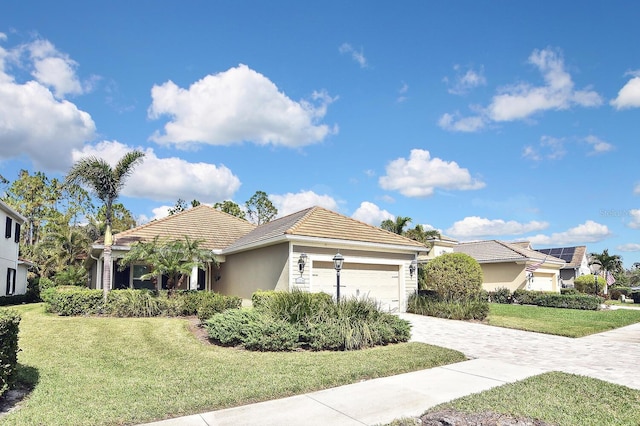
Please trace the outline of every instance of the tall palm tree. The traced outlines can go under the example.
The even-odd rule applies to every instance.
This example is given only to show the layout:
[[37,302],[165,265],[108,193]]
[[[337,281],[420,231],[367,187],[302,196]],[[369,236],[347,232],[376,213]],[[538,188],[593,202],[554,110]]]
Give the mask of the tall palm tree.
[[141,161],[145,154],[140,151],[135,150],[124,155],[113,168],[103,159],[92,156],[81,159],[75,163],[67,174],[65,182],[69,184],[86,184],[104,204],[106,228],[105,233],[104,244],[103,287],[105,299],[111,287],[111,247],[113,243],[111,224],[113,217],[113,204],[120,194],[127,177],[132,173],[135,166]]
[[385,230],[395,233],[399,235],[404,235],[405,227],[413,220],[409,217],[396,216],[395,220],[387,219],[381,222],[380,227]]

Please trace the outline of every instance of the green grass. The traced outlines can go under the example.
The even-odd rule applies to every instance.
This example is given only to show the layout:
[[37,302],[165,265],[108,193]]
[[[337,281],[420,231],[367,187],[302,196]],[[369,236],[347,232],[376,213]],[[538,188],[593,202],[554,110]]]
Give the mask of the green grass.
[[464,355],[458,352],[425,344],[407,343],[351,352],[309,352],[271,353],[251,352],[205,345],[188,331],[188,321],[183,319],[149,318],[61,317],[45,314],[43,304],[14,307],[21,313],[19,366],[22,380],[35,383],[33,391],[18,410],[0,420],[3,425],[110,425],[139,423],[272,399],[355,382],[364,379],[386,376],[465,360]]
[[640,310],[621,309],[617,310],[588,311],[584,310],[552,308],[524,305],[490,304],[490,312],[485,322],[491,325],[569,337],[580,337],[613,329],[640,322]]
[[461,398],[432,408],[427,412],[432,412],[447,408],[473,413],[488,411],[537,419],[559,426],[606,425],[640,425],[640,391],[599,380],[565,373],[552,372],[529,378],[522,381],[502,386],[480,393]]

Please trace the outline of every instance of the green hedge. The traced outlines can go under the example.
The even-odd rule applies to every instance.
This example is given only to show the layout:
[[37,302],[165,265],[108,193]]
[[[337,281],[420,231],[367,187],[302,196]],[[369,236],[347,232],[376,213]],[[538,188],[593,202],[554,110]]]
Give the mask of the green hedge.
[[515,290],[513,297],[514,301],[520,304],[535,305],[547,307],[552,307],[572,309],[593,310],[599,309],[603,299],[597,296],[579,293],[577,294],[561,294],[549,292],[521,290]]
[[333,302],[331,296],[320,293],[309,293],[296,290],[291,292],[258,292],[251,297],[257,307],[247,310],[229,310],[213,316],[205,323],[210,339],[218,344],[230,346],[241,346],[247,350],[268,351],[289,351],[298,349],[321,350],[355,350],[380,345],[408,341],[410,337],[410,323],[396,316],[380,311],[376,302],[370,299],[349,298],[338,303]]
[[19,323],[21,318],[17,312],[9,309],[0,309],[0,398],[10,388],[17,365]]
[[450,302],[435,299],[432,297],[413,294],[408,301],[408,312],[417,314],[449,319],[462,320],[483,320],[489,315],[489,305],[487,301],[483,300],[473,300]]
[[175,292],[173,297],[169,298],[167,292],[157,292],[150,290],[137,289],[113,290],[109,292],[106,305],[102,290],[94,290],[73,286],[49,287],[41,293],[42,300],[48,303],[48,310],[63,316],[93,315],[100,314],[122,317],[186,316],[198,315],[202,322],[216,313],[229,309],[240,307],[242,299],[234,296],[224,296],[216,293],[200,291],[185,291]]
[[617,286],[619,287],[612,287],[609,289],[609,293],[610,299],[615,300],[619,300],[622,294],[626,297],[630,296],[631,292],[632,292],[630,287],[623,287]]

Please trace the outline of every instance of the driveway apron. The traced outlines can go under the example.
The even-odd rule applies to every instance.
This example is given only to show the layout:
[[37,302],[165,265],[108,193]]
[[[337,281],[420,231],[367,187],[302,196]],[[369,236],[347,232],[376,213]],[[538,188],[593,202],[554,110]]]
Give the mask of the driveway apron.
[[443,319],[412,314],[400,314],[400,317],[410,321],[412,325],[412,340],[449,348],[461,351],[468,357],[503,361],[511,364],[537,368],[547,371],[558,371],[592,377],[640,390],[640,375],[634,372],[635,368],[640,362],[640,323],[606,332],[580,338],[570,338],[496,327],[477,323]]

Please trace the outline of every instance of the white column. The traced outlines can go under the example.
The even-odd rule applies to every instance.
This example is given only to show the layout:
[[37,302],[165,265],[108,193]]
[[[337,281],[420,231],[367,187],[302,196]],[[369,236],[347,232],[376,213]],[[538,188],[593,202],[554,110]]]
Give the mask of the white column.
[[198,267],[193,267],[192,270],[190,277],[190,282],[189,289],[192,290],[197,290],[198,288]]

